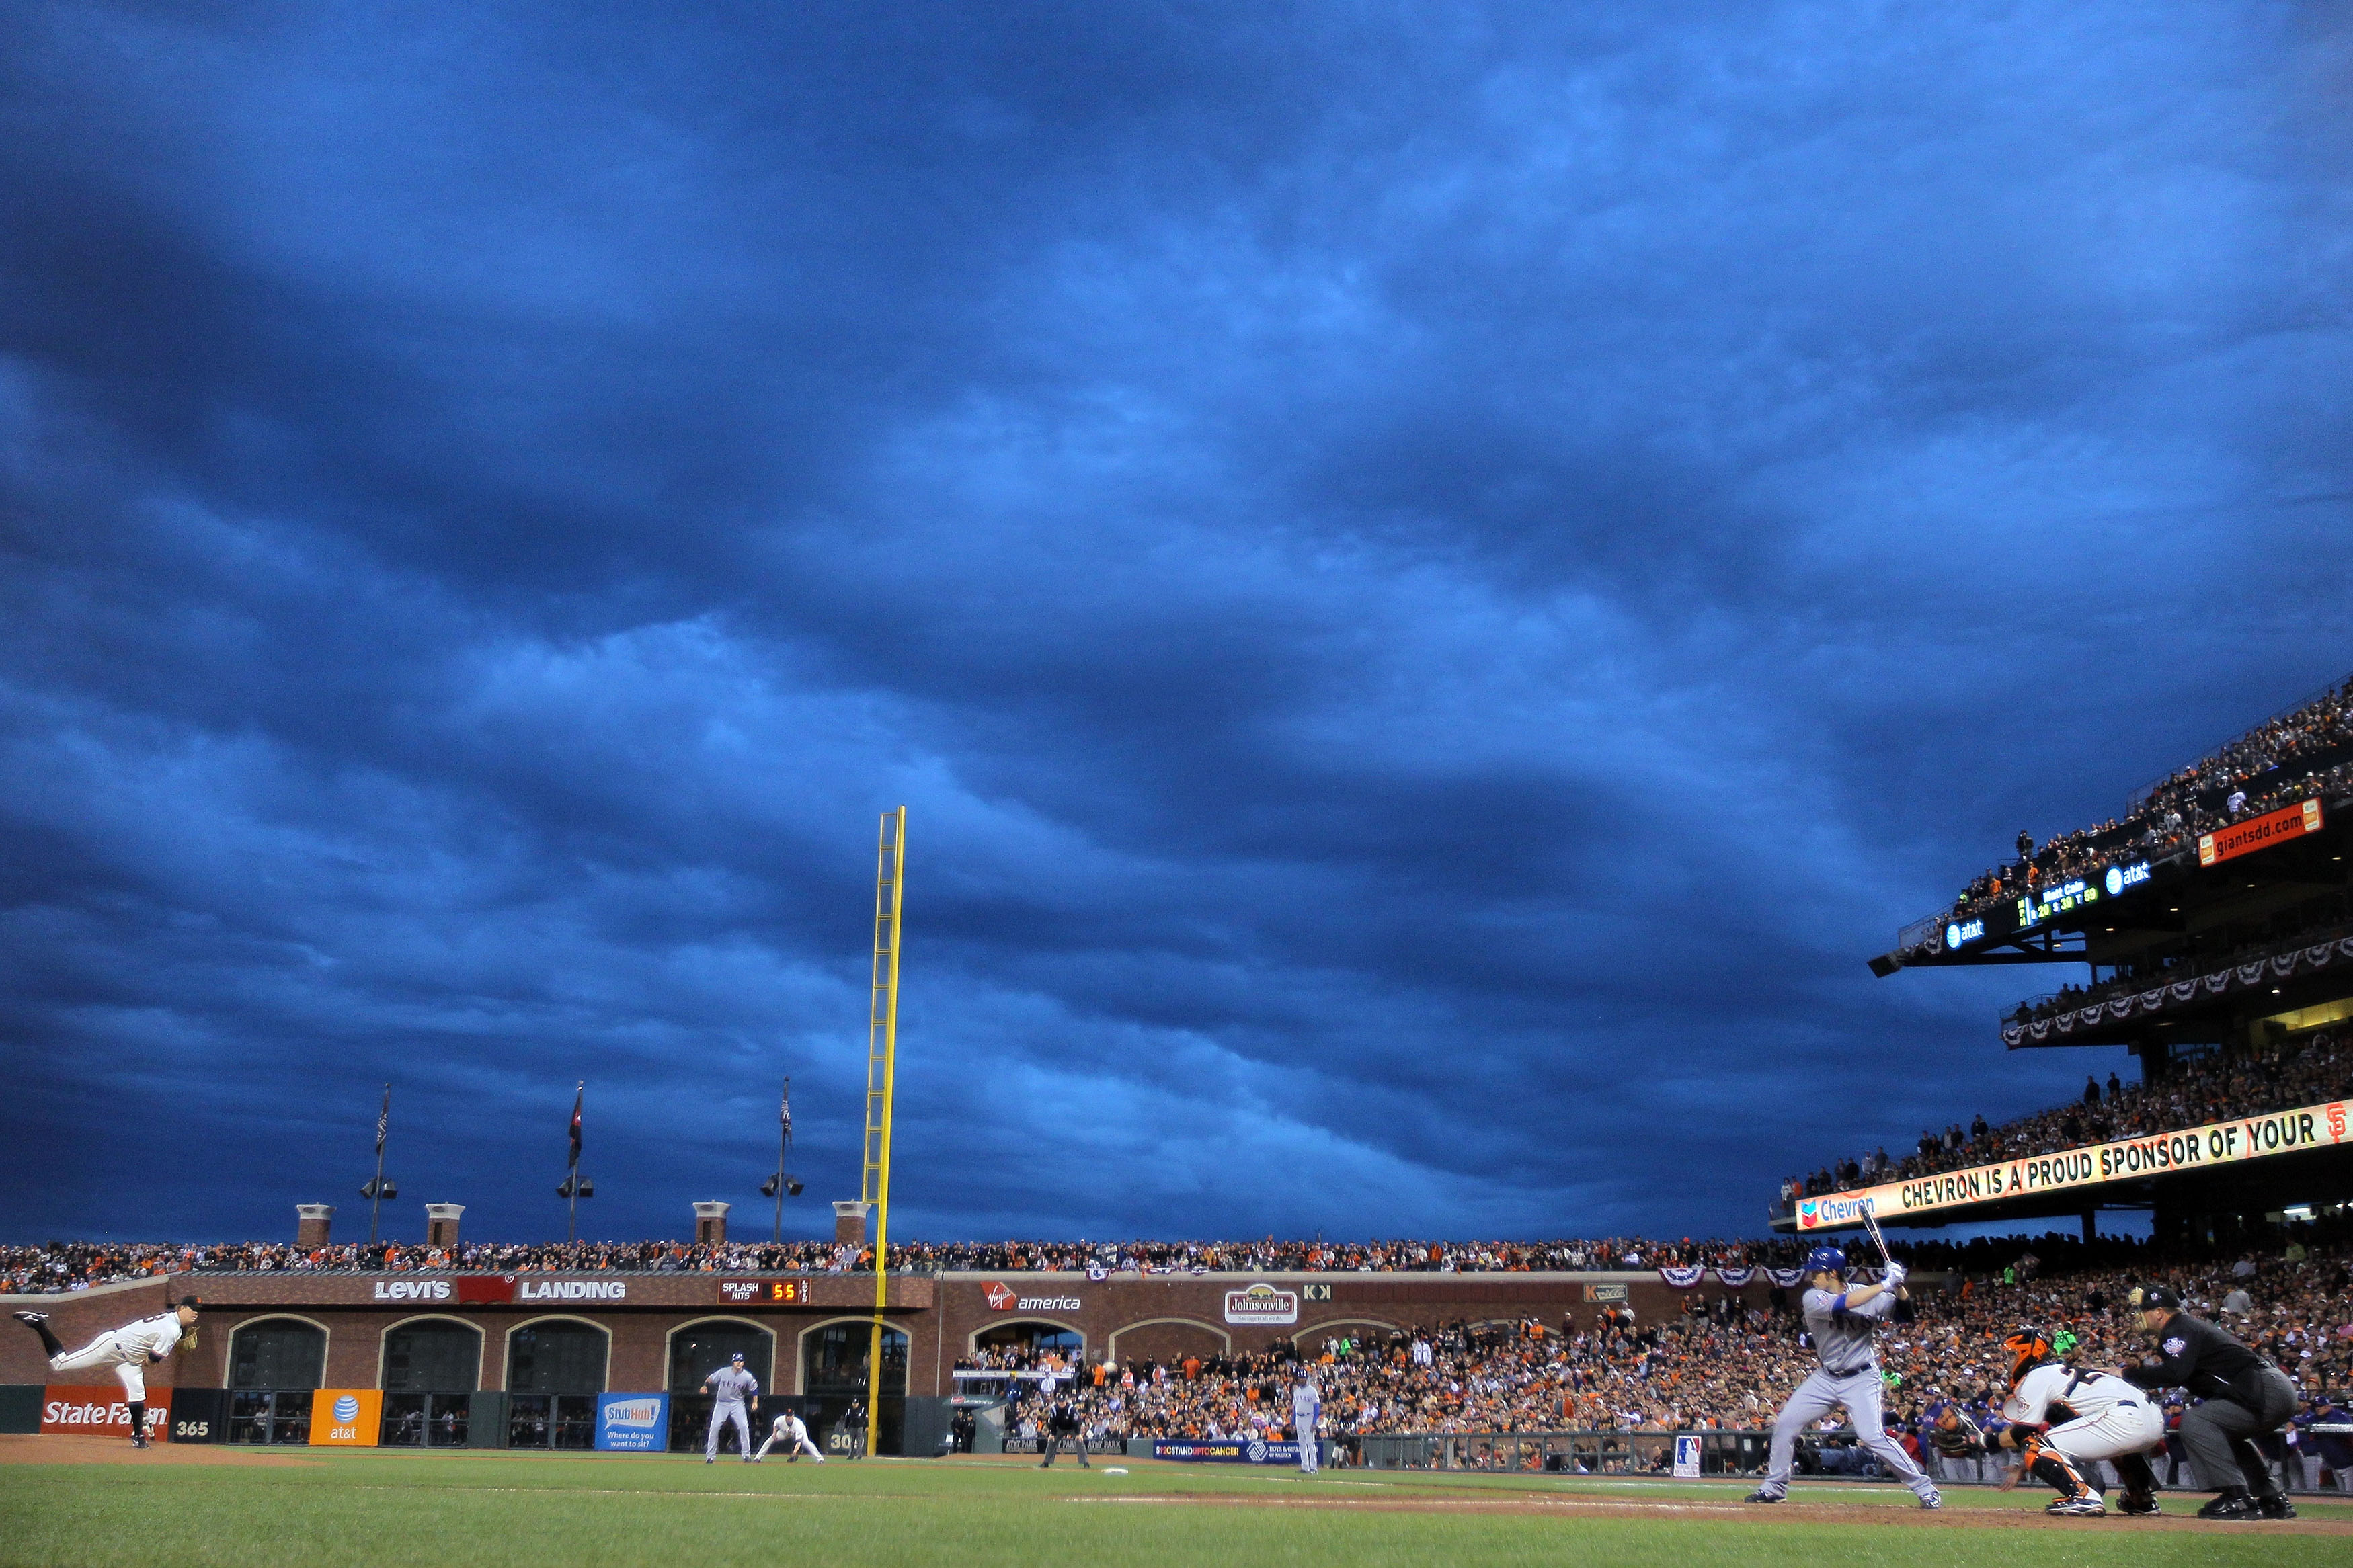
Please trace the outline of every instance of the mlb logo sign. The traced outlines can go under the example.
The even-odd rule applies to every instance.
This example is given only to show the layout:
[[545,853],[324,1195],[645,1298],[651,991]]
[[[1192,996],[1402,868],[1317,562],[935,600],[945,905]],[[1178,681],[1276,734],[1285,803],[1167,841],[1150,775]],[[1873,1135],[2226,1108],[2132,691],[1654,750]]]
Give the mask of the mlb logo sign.
[[1018,1293],[1000,1281],[989,1281],[984,1285],[983,1291],[985,1301],[990,1310],[1000,1311],[1011,1310],[1018,1300]]

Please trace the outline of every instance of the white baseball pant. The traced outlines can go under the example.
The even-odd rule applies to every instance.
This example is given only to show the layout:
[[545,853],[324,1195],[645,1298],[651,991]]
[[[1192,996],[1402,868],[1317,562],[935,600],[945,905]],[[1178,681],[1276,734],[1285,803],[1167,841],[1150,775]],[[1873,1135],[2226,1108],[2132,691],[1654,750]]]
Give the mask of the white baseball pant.
[[[778,1415],[772,1424],[771,1431],[754,1457],[764,1458],[776,1443],[788,1437],[794,1428],[790,1415]],[[787,1461],[796,1460],[800,1453],[806,1452],[820,1463],[824,1463],[824,1457],[803,1426],[791,1449]]]
[[110,1330],[79,1350],[62,1352],[48,1359],[53,1371],[69,1372],[111,1364],[131,1402],[144,1403],[143,1373],[145,1360],[143,1352],[126,1350]]

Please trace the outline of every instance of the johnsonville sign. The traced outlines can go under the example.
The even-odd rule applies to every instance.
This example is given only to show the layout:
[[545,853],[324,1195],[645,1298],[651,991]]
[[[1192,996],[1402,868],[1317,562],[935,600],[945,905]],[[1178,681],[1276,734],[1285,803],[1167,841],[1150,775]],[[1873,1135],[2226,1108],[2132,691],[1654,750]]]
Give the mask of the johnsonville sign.
[[1240,1290],[1228,1290],[1224,1296],[1224,1321],[1232,1326],[1286,1326],[1297,1323],[1299,1298],[1295,1291],[1279,1289],[1270,1284],[1259,1283]]
[[2016,1159],[1799,1202],[1796,1226],[1800,1231],[1861,1225],[1866,1211],[1883,1218],[2253,1160],[2353,1142],[2353,1102],[2342,1100],[2032,1157]]

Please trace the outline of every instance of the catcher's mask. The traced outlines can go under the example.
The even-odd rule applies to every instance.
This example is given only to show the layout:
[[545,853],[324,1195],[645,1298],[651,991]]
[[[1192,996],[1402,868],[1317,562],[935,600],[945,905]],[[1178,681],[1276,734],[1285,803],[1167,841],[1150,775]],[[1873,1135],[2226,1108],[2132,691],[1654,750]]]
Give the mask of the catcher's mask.
[[2052,1352],[2051,1342],[2037,1329],[2022,1328],[2006,1337],[2002,1342],[2004,1350],[2013,1357],[2009,1380],[2014,1384],[2029,1371],[2050,1358]]

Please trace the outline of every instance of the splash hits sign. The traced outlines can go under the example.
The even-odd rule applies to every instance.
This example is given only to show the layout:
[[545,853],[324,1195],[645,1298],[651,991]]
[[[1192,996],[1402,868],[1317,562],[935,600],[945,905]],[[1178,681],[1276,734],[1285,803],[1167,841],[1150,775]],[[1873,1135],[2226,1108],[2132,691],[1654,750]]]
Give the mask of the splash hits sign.
[[2026,1158],[2016,1159],[1799,1201],[1796,1226],[1802,1231],[1862,1225],[1866,1210],[1881,1218],[1915,1214],[2293,1153],[2353,1142],[2353,1101],[2341,1100]]

